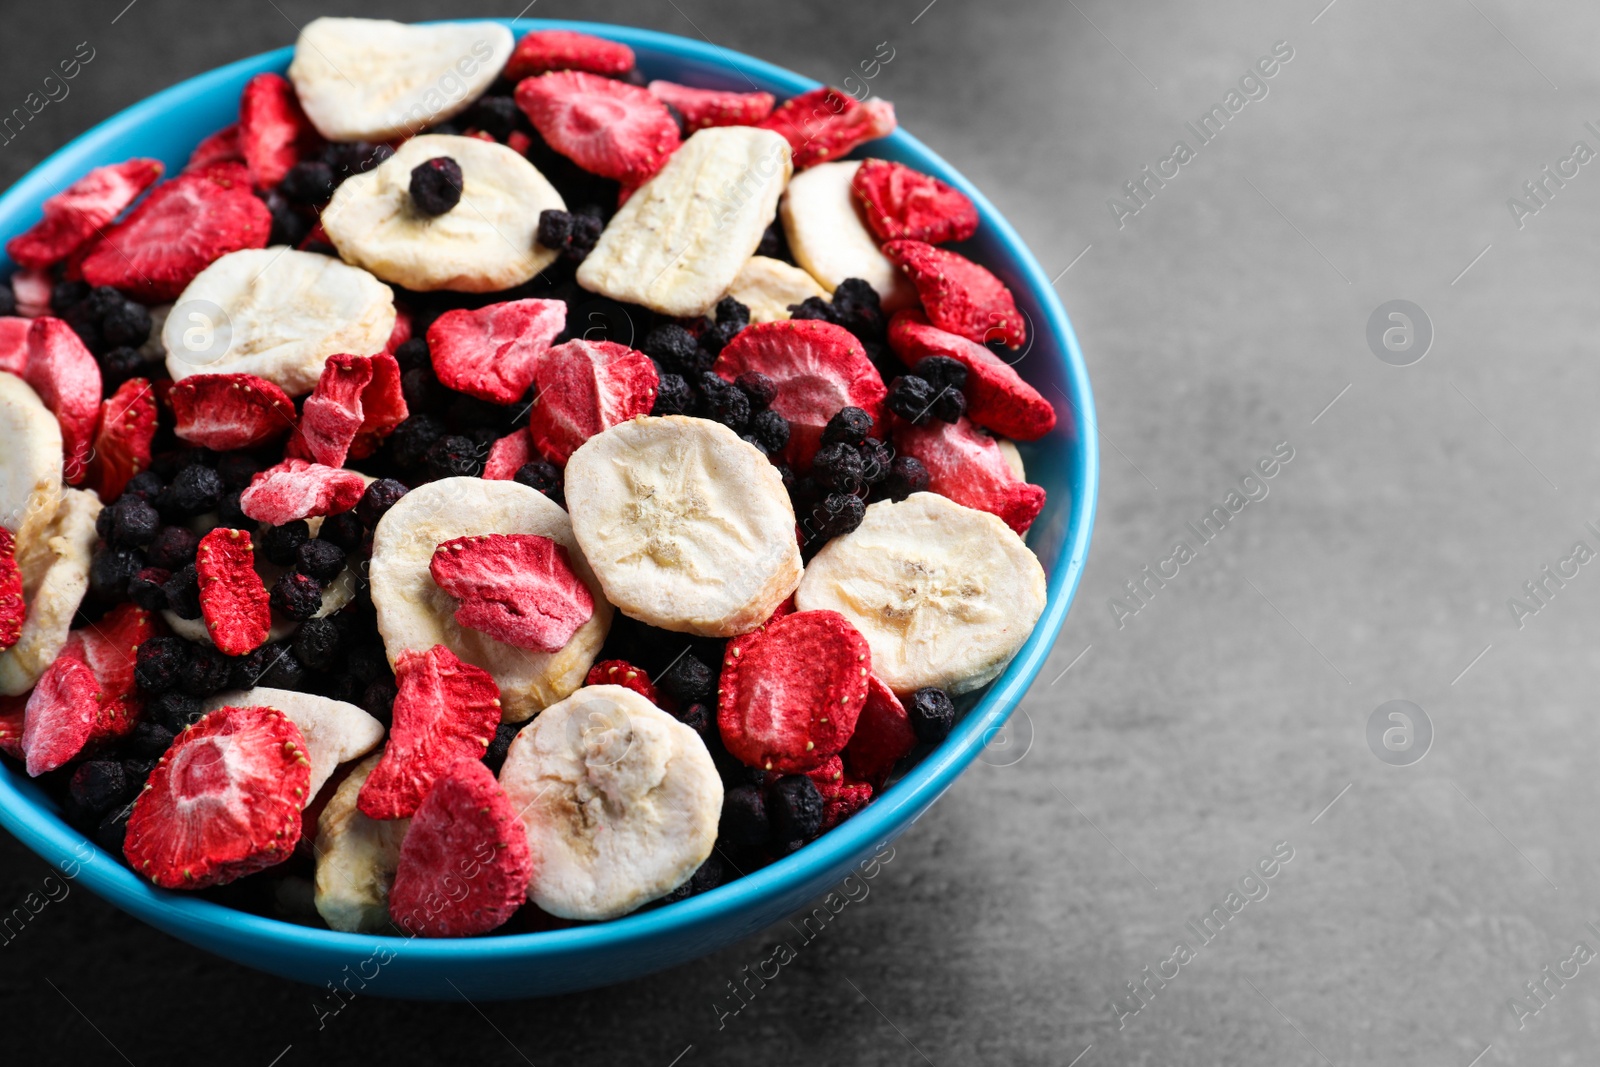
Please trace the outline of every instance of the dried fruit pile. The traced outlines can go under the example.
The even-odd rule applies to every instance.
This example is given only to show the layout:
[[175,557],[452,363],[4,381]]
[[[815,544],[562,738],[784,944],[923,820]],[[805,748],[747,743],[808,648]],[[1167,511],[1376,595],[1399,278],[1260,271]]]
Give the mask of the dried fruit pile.
[[[259,74],[243,88],[237,123],[206,138],[177,175],[146,158],[99,168],[47,201],[38,224],[6,245],[17,270],[0,290],[0,746],[60,797],[66,817],[155,884],[334,929],[453,937],[609,918],[695,894],[792,852],[855,813],[954,724],[957,698],[991,681],[1021,646],[1044,608],[1044,571],[1020,538],[1045,504],[1012,443],[1050,433],[1056,412],[1012,367],[1028,327],[1002,280],[945,245],[972,237],[979,214],[960,190],[894,162],[843,158],[894,129],[893,107],[823,88],[788,100],[648,80],[625,45],[563,30],[513,36],[494,22],[422,26],[322,18],[304,28],[287,76]],[[384,72],[380,88],[352,83],[340,70]],[[463,91],[441,96],[442,71]]]

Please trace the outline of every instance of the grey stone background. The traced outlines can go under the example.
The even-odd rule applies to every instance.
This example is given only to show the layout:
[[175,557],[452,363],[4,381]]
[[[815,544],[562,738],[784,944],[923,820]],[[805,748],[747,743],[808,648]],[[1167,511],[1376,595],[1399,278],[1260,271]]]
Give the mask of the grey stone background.
[[[1600,950],[1600,872],[1591,829],[1597,801],[1594,644],[1600,617],[1600,564],[1586,566],[1520,621],[1507,601],[1581,542],[1600,550],[1594,407],[1600,376],[1594,320],[1600,164],[1583,167],[1519,228],[1506,201],[1581,140],[1599,151],[1594,5],[1537,0],[1113,2],[537,2],[529,14],[627,22],[700,37],[836,82],[886,39],[897,54],[875,84],[910,128],[979,184],[1035,248],[1076,323],[1096,386],[1104,459],[1098,530],[1079,600],[1003,754],[973,768],[901,842],[892,864],[781,977],[720,1031],[712,1005],[741,966],[767,956],[776,931],[670,973],[616,988],[542,1002],[416,1005],[357,1000],[318,1033],[309,990],[217,960],[137,924],[81,890],[49,908],[0,955],[6,1061],[153,1064],[221,1055],[240,1064],[341,1062],[697,1064],[1488,1065],[1594,1063],[1600,1022],[1600,963],[1585,967],[1521,1023],[1506,1002],[1584,943]],[[329,9],[307,0],[4,3],[0,103],[7,111],[82,39],[96,47],[95,61],[0,157],[8,182],[92,123],[183,77],[292,39],[315,14],[514,15],[521,2],[467,8],[416,2]],[[1280,40],[1294,58],[1120,230],[1106,200],[1172,144]],[[1198,556],[1120,625],[1108,602],[1282,441],[1295,456]],[[1280,841],[1294,859],[1122,1029],[1112,1001]],[[1414,700],[1434,724],[1433,750],[1411,767],[1387,766],[1367,747],[1367,718],[1389,699]],[[1368,316],[1394,298],[1419,304],[1436,332],[1426,359],[1405,368],[1379,362],[1365,340]],[[0,841],[0,906],[34,891],[49,868],[7,837]]]

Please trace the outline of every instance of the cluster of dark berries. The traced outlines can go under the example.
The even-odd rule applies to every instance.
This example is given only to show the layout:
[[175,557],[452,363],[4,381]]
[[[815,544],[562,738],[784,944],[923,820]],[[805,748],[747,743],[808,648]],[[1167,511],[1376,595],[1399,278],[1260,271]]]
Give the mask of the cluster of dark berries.
[[[357,141],[329,143],[318,158],[303,159],[293,165],[275,188],[258,192],[258,196],[268,208],[273,222],[267,243],[300,247],[316,226],[318,209],[330,199],[339,185],[349,177],[369,171],[392,156],[395,151],[387,144]],[[324,245],[314,250],[328,251]]]
[[581,263],[593,249],[604,227],[604,222],[597,209],[582,209],[574,213],[551,209],[540,212],[537,234],[537,240],[540,245],[559,252],[566,261],[574,264]]
[[803,774],[777,777],[770,784],[746,783],[725,790],[719,829],[719,843],[723,843],[735,854],[745,856],[764,853],[781,856],[795,851],[820,833],[825,804],[820,791],[812,779]]
[[104,286],[91,289],[85,282],[59,282],[53,289],[51,299],[52,312],[70,325],[99,363],[103,381],[108,393],[128,379],[143,374],[146,361],[139,351],[151,335],[152,323],[148,308],[126,297],[114,288]]
[[494,442],[527,419],[527,408],[496,405],[448,389],[438,379],[433,368],[427,341],[415,336],[396,348],[395,355],[401,369],[401,385],[409,417],[395,429],[374,461],[366,465],[375,472],[384,469],[409,485],[451,476],[479,476]]
[[811,297],[789,308],[793,319],[826,321],[850,331],[861,343],[876,364],[883,358],[887,334],[887,324],[877,292],[865,280],[850,277],[841,282],[834,291],[831,298]]
[[851,532],[862,522],[867,502],[883,499],[900,500],[927,487],[928,471],[918,460],[908,456],[895,456],[887,443],[871,435],[874,422],[865,410],[846,406],[832,417],[823,432],[821,444],[814,458],[810,475],[789,481],[790,496],[806,536],[806,550],[811,553],[830,539]]
[[653,415],[692,415],[723,424],[771,457],[786,446],[791,432],[788,421],[770,407],[777,394],[776,384],[765,375],[754,372],[743,374],[731,383],[710,371],[719,353],[734,336],[749,325],[749,308],[731,297],[724,297],[715,307],[714,318],[701,321],[698,333],[672,322],[655,327],[645,337],[641,348],[657,365],[659,380]]
[[935,418],[947,423],[955,423],[966,413],[967,405],[964,390],[968,374],[967,367],[957,360],[943,356],[931,356],[918,361],[914,373],[897,377],[890,383],[887,405],[892,412],[915,425],[922,425]]

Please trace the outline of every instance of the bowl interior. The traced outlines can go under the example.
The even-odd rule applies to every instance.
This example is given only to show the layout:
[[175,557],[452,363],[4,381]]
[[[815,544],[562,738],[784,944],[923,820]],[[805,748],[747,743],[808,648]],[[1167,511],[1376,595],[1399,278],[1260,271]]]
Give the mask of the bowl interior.
[[[944,743],[858,815],[791,856],[706,894],[606,923],[555,931],[436,941],[338,933],[266,918],[150,886],[62,821],[58,805],[12,764],[0,765],[0,822],[38,854],[112,903],[169,933],[228,958],[318,986],[359,971],[363,993],[389,996],[502,998],[563,992],[620,981],[682,962],[744,937],[790,914],[852,872],[871,878],[892,840],[930,805],[999,730],[1043,663],[1068,609],[1087,553],[1096,497],[1098,458],[1091,391],[1076,337],[1048,280],[1019,237],[975,187],[903,129],[855,153],[895,159],[958,187],[976,202],[982,221],[977,235],[960,250],[989,267],[1011,288],[1029,322],[1031,339],[1014,366],[1057,407],[1058,425],[1047,438],[1021,446],[1030,479],[1048,490],[1048,502],[1026,538],[1048,575],[1048,604],[1033,634],[1003,675],[987,688]],[[241,87],[256,72],[286,70],[292,51],[286,48],[233,63],[167,89],[104,122],[50,157],[0,197],[0,237],[10,238],[38,220],[41,202],[94,167],[136,156],[160,158],[174,174],[201,138],[236,120]],[[518,33],[537,28],[571,28],[619,40],[634,48],[644,74],[697,86],[748,91],[754,86],[785,98],[819,84],[774,65],[700,41],[620,26],[547,20],[500,20]]]

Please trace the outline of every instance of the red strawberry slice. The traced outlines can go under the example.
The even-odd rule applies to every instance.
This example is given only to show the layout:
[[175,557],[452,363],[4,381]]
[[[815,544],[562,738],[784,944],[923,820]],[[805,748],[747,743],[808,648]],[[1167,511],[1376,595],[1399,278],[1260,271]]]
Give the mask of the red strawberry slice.
[[791,423],[790,438],[782,453],[784,461],[800,473],[808,471],[827,423],[842,407],[855,406],[867,412],[873,419],[875,436],[882,436],[883,405],[888,391],[857,338],[841,327],[817,320],[787,320],[751,325],[737,334],[722,350],[712,370],[728,382],[749,371],[767,375],[778,388],[771,407]]
[[656,172],[680,145],[678,126],[662,102],[643,88],[580,71],[560,71],[520,81],[515,92],[515,101],[550,146],[593,174],[637,185]]
[[488,454],[482,478],[489,480],[511,480],[515,475],[516,471],[535,458],[530,435],[524,427],[495,441]]
[[244,158],[240,143],[239,126],[236,122],[204,138],[192,152],[183,169],[184,174],[203,170],[216,163],[227,162],[243,162]]
[[234,163],[218,163],[159,185],[121,222],[108,231],[82,263],[83,278],[93,286],[112,285],[147,303],[174,301],[200,271],[225,254],[243,248],[264,248],[271,228],[271,215],[265,204],[251,193],[246,168]]
[[196,561],[199,583],[199,599],[207,630],[218,650],[232,656],[244,655],[258,647],[266,640],[271,624],[269,596],[261,577],[255,569],[253,545],[248,531],[218,527],[204,536],[199,543]]
[[967,196],[944,182],[898,163],[880,159],[870,159],[863,162],[852,177],[852,190],[862,205],[868,226],[880,240],[913,239],[931,244],[966,240],[976,232],[979,220],[976,208]]
[[1049,401],[987,347],[933,326],[920,311],[906,308],[891,319],[888,338],[890,346],[907,366],[915,370],[920,361],[933,355],[956,359],[969,369],[964,391],[968,405],[967,414],[972,420],[1002,436],[1018,440],[1035,440],[1052,430],[1057,416]]
[[534,371],[539,394],[530,415],[529,431],[540,454],[563,466],[574,451],[594,434],[651,411],[660,379],[649,356],[615,342],[575,339],[548,350]]
[[228,706],[213,711],[182,733],[162,757],[133,805],[123,851],[132,867],[161,888],[195,889],[224,884],[278,864],[290,856],[301,834],[301,810],[308,799],[310,768],[303,735],[295,723],[275,708]]
[[873,785],[847,777],[816,783],[823,798],[823,813],[821,833],[832,829],[867,806],[875,792]]
[[15,559],[15,538],[13,533],[4,526],[0,526],[0,652],[14,646],[20,638],[28,610],[23,595],[24,585],[21,573]]
[[436,585],[461,602],[454,615],[456,623],[517,647],[555,653],[566,646],[576,631],[594,614],[593,595],[574,570],[566,548],[547,537],[523,534],[463,536],[437,545],[429,568]]
[[622,75],[633,69],[636,60],[632,49],[623,44],[583,33],[565,30],[531,31],[519,40],[502,74],[505,79],[516,82],[528,77],[554,71],[570,70],[587,72],[596,75]]
[[500,721],[499,691],[490,673],[464,662],[442,644],[425,651],[404,650],[394,664],[398,693],[394,701],[391,735],[380,759],[357,796],[359,811],[378,820],[413,816],[437,778],[463,759],[480,760]]
[[21,742],[25,721],[25,711],[28,695],[24,695],[0,697],[0,752],[19,760],[25,760]]
[[917,739],[908,715],[900,701],[889,687],[874,675],[869,678],[868,696],[853,733],[843,752],[845,766],[853,777],[881,787],[896,764],[916,747]]
[[0,316],[0,370],[20,376],[24,376],[27,360],[27,338],[33,320],[20,316]]
[[553,340],[565,328],[567,304],[559,300],[529,299],[492,304],[475,310],[453,310],[438,317],[426,331],[434,370],[444,386],[490,402],[509,405],[520,400],[534,380],[535,368]]
[[791,145],[793,166],[797,171],[818,163],[841,158],[859,144],[886,136],[896,128],[896,120],[892,104],[886,101],[873,100],[863,103],[833,88],[819,88],[789,99],[780,105],[759,126],[779,132]]
[[334,355],[326,360],[314,392],[304,402],[300,423],[288,446],[288,456],[311,459],[331,467],[342,467],[347,457],[364,458],[371,455],[382,441],[409,414],[402,393],[398,363],[391,354],[381,353],[373,356]]
[[250,519],[275,525],[309,517],[341,513],[354,507],[365,490],[366,483],[359,473],[291,458],[253,476],[250,486],[241,493],[240,508]]
[[647,85],[648,91],[677,110],[682,116],[688,133],[711,127],[757,125],[772,112],[775,100],[772,94],[764,92],[734,92],[694,88],[656,79]]
[[436,780],[415,813],[403,841],[388,902],[390,913],[404,932],[425,937],[466,937],[486,933],[505,923],[524,902],[535,867],[523,823],[492,771],[477,758],[459,761]]
[[157,623],[151,612],[132,603],[122,603],[97,621],[74,633],[82,658],[90,667],[106,699],[111,700],[134,696],[136,688],[134,673],[137,649],[157,633]]
[[305,152],[314,148],[318,138],[301,108],[289,81],[277,73],[262,73],[252,77],[241,94],[238,130],[239,146],[256,189],[265,190],[277,185]]
[[870,652],[865,639],[839,612],[809,611],[792,613],[768,625],[763,636],[725,655],[719,687],[718,728],[729,752],[749,766],[787,773],[805,772],[821,766],[842,750],[854,730],[866,698],[871,667]]
[[44,200],[42,221],[7,243],[6,248],[12,259],[21,266],[38,269],[49,267],[73,254],[94,238],[160,177],[164,169],[160,161],[138,158],[94,169],[65,190]]
[[103,502],[109,504],[119,497],[132,477],[148,467],[152,453],[152,444],[157,425],[157,404],[151,383],[142,377],[125,381],[102,406],[88,470],[87,486],[96,491]]
[[955,424],[934,420],[921,427],[897,419],[893,439],[897,452],[917,458],[929,471],[928,489],[965,506],[997,515],[1019,534],[1025,533],[1044,505],[1047,492],[1041,487],[1018,479],[1005,460],[995,439],[982,432],[965,416]]
[[596,662],[586,676],[584,685],[617,685],[632,690],[658,706],[660,702],[656,688],[644,669],[619,659]]
[[1001,341],[1014,350],[1027,341],[1026,325],[1009,289],[987,269],[956,253],[915,240],[895,240],[882,245],[884,255],[903,270],[915,285],[929,321],[936,327],[978,343]]
[[174,431],[178,437],[193,444],[219,451],[253,448],[271,442],[297,426],[294,403],[278,385],[250,374],[199,374],[184,378],[171,386],[168,397],[176,418]]
[[56,415],[63,438],[63,472],[68,482],[75,485],[83,480],[100,414],[102,382],[99,366],[74,330],[64,321],[47,315],[34,320],[28,335],[28,361],[24,377],[45,405]]
[[20,269],[11,276],[11,283],[19,316],[32,319],[49,314],[53,283],[50,273],[40,270]]
[[21,742],[29,775],[35,777],[60,767],[79,756],[90,744],[104,710],[101,688],[88,664],[83,659],[63,651],[40,677],[27,701]]

